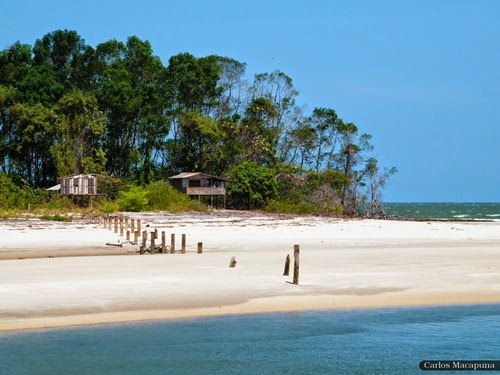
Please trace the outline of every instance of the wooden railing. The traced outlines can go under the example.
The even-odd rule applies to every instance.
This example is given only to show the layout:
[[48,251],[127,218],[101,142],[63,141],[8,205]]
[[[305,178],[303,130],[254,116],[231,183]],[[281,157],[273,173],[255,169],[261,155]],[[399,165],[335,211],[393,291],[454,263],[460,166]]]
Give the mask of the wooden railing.
[[187,190],[187,195],[225,195],[225,188],[223,187],[188,187]]

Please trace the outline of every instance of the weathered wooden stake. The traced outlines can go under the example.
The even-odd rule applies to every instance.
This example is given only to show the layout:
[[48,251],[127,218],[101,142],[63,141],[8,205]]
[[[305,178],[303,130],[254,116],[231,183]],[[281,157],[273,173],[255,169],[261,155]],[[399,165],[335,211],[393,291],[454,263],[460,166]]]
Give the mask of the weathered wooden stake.
[[139,218],[137,221],[137,230],[140,234],[141,232],[141,221]]
[[147,236],[147,231],[143,231],[142,234],[142,244],[140,248],[140,254],[143,255],[146,248]]
[[286,258],[285,263],[283,276],[287,276],[289,275],[290,265],[290,255],[287,255]]
[[171,246],[170,253],[175,253],[175,235],[173,232],[171,235]]
[[230,261],[229,267],[231,268],[235,268],[237,261],[236,263],[236,258],[233,256]]
[[162,233],[162,240],[161,251],[162,253],[166,253],[166,235],[165,231],[160,232]]
[[158,240],[158,230],[155,228],[154,235],[156,240],[157,238]]
[[107,227],[107,220],[105,216],[103,217],[104,229],[108,228]]
[[202,242],[198,242],[197,247],[197,252],[198,254],[202,254],[203,252],[203,244]]
[[129,221],[128,217],[125,217],[124,221],[125,219],[124,227],[126,231],[128,228],[128,219]]
[[155,250],[155,242],[156,234],[155,232],[151,232],[151,241],[150,254],[154,254]]
[[116,215],[114,218],[114,233],[118,233],[118,218]]
[[119,221],[120,235],[122,238],[123,236],[124,229],[123,222],[123,217],[120,217]]
[[300,245],[294,245],[294,269],[293,280],[293,284],[298,285],[299,283],[299,279],[300,259]]
[[134,219],[131,219],[131,224],[130,228],[132,234],[133,233],[135,232]]
[[126,235],[126,241],[130,241],[130,230],[127,230]]
[[181,251],[184,255],[186,252],[186,234],[182,234],[181,247]]

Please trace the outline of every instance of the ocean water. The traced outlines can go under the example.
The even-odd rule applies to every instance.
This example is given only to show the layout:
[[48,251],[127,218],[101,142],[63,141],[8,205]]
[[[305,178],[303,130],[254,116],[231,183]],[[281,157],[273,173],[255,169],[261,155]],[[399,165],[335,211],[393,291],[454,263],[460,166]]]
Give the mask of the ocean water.
[[491,220],[500,221],[500,203],[383,203],[384,209],[389,217],[408,219],[436,219],[459,220]]
[[90,327],[0,334],[0,374],[407,374],[420,374],[419,363],[424,360],[500,360],[500,304],[481,305],[351,310],[320,312],[300,312],[216,317],[176,321],[94,326]]

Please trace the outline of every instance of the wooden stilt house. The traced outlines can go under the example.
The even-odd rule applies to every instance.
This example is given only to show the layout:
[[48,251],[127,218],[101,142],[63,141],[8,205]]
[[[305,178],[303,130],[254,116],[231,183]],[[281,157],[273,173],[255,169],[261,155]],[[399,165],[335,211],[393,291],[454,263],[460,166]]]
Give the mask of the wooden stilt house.
[[184,172],[169,178],[176,189],[190,196],[197,196],[199,200],[201,196],[211,196],[211,202],[213,205],[213,198],[223,196],[224,206],[225,208],[226,192],[225,187],[226,179],[201,172]]

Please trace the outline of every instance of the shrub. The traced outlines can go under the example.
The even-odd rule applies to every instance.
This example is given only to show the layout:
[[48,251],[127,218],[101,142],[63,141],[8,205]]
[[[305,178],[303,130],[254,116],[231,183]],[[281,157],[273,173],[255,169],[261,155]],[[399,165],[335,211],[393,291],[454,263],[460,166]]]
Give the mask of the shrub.
[[53,215],[45,214],[39,217],[42,220],[54,221],[65,222],[70,222],[74,219],[73,218],[72,216],[67,216],[56,214]]
[[133,186],[127,191],[122,192],[117,202],[120,210],[125,211],[137,212],[145,210],[148,204],[147,192],[144,188],[137,186]]
[[178,191],[165,181],[157,181],[146,186],[146,195],[149,202],[147,207],[152,210],[163,210],[172,212],[195,211],[207,211],[207,206],[190,198],[190,197]]

